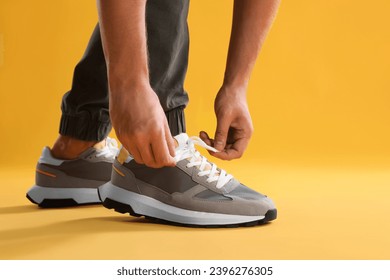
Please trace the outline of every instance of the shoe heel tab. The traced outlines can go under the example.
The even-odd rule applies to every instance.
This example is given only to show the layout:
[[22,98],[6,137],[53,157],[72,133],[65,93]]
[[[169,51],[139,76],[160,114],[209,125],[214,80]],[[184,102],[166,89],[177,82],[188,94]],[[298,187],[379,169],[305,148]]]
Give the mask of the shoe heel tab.
[[58,166],[62,164],[65,161],[63,160],[57,159],[52,156],[50,148],[46,146],[46,147],[43,148],[41,155],[38,161],[38,163],[42,163],[47,164]]
[[130,162],[133,159],[127,150],[122,146],[120,149],[120,150],[117,157],[117,161],[121,164]]

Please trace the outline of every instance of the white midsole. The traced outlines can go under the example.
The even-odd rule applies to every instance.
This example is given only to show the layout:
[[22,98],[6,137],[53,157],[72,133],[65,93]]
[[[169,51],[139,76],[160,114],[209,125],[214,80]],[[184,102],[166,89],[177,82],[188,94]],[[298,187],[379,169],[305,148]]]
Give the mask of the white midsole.
[[161,202],[153,198],[135,193],[116,186],[109,182],[99,187],[99,193],[102,201],[104,202],[106,198],[131,206],[135,213],[165,220],[184,224],[201,225],[220,225],[237,224],[261,220],[265,218],[265,216],[253,216],[235,215],[215,213],[205,212],[193,211],[172,206]]
[[75,200],[78,204],[97,203],[101,202],[99,198],[98,193],[96,188],[69,188],[45,187],[34,185],[27,193],[30,198],[34,201],[39,204],[45,199],[71,199]]

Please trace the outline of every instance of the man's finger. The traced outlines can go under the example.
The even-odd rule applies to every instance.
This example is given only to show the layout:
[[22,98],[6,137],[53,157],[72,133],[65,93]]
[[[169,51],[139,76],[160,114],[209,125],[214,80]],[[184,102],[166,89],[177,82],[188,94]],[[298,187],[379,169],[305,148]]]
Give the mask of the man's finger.
[[199,133],[199,137],[208,145],[212,147],[214,147],[214,140],[210,138],[208,134],[206,133],[208,132],[202,131]]
[[216,153],[214,152],[209,152],[211,155],[217,158],[224,160],[230,160],[240,158],[239,152],[233,149],[228,149],[230,150],[225,150],[221,152]]
[[231,122],[229,118],[223,117],[217,117],[217,126],[214,139],[214,148],[220,151],[224,150],[224,149],[226,145],[227,137],[229,129]]
[[147,143],[142,143],[138,149],[143,162],[144,162],[144,164],[150,167],[151,167],[155,168],[159,166],[156,163],[155,156],[152,150],[151,144]]
[[152,149],[155,157],[156,163],[156,167],[173,166],[175,165],[175,162],[171,155],[169,150],[167,141],[165,137],[161,136],[160,135],[152,144]]
[[131,144],[126,144],[128,145],[124,145],[124,146],[137,163],[142,164],[144,164],[144,161],[143,161],[139,151],[137,147]]
[[240,138],[242,139],[239,139],[229,147],[223,151],[216,153],[211,152],[210,154],[220,159],[225,160],[230,160],[240,158],[243,154],[249,142],[249,139],[245,138]]
[[168,125],[166,122],[165,127],[165,138],[169,152],[170,156],[173,157],[175,156],[175,141],[172,136]]

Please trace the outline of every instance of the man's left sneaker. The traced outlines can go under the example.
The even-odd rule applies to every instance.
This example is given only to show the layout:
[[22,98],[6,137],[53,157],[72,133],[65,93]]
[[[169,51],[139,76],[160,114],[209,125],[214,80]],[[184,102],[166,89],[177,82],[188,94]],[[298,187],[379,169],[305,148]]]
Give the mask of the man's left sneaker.
[[77,158],[73,160],[61,160],[53,157],[49,147],[44,148],[36,166],[36,171],[35,184],[27,193],[27,198],[33,203],[37,204],[41,207],[61,207],[101,203],[97,192],[97,188],[110,180],[113,161],[118,150],[116,140],[107,137],[104,145],[98,144],[89,148],[85,151]]

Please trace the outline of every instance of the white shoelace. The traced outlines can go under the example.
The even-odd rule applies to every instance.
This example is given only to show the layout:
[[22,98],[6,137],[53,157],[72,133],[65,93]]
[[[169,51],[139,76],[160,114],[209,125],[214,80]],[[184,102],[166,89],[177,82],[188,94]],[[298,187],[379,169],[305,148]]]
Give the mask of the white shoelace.
[[226,171],[217,168],[215,164],[209,162],[206,157],[202,156],[199,151],[195,150],[195,144],[200,146],[206,149],[214,152],[218,152],[216,149],[208,145],[202,140],[198,137],[195,136],[188,138],[186,147],[180,147],[176,150],[176,154],[175,158],[176,162],[180,161],[184,159],[188,159],[189,163],[187,165],[187,169],[196,166],[199,168],[198,176],[208,176],[207,182],[211,183],[217,181],[216,188],[220,189],[228,182],[234,177],[231,175],[226,173]]
[[117,141],[115,139],[108,137],[106,139],[106,144],[104,148],[103,149],[99,149],[97,153],[96,152],[96,157],[100,157],[113,158],[115,157],[119,150]]

